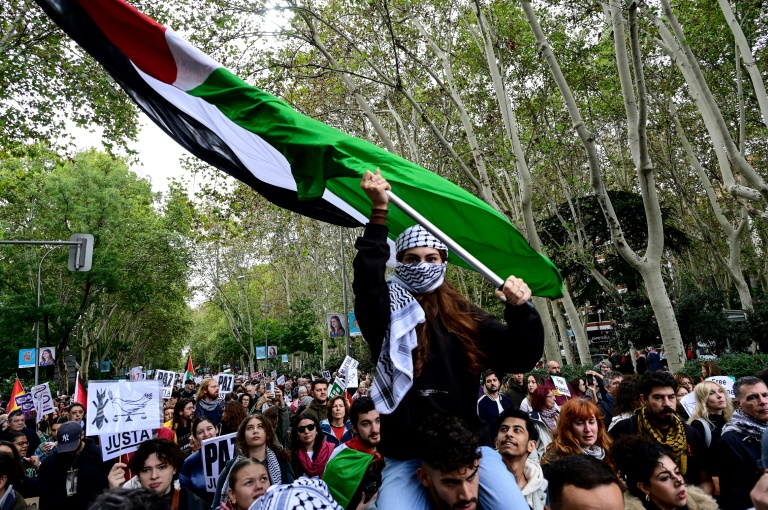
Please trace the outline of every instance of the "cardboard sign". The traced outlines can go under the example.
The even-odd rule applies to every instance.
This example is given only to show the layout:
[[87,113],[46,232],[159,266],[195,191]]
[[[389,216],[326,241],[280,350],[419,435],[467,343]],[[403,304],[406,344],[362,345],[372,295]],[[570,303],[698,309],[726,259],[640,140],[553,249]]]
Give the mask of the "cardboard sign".
[[103,460],[106,461],[119,456],[124,453],[135,452],[142,442],[152,439],[153,435],[153,429],[147,430],[137,430],[100,436],[100,440]]
[[680,403],[684,408],[689,415],[693,415],[694,410],[696,403],[695,393],[691,392],[680,399]]
[[163,391],[162,398],[166,399],[170,399],[174,384],[174,380],[177,374],[175,372],[163,370],[157,370],[156,373],[155,379],[161,382],[161,386],[163,387]]
[[97,436],[109,435],[137,430],[155,429],[161,427],[163,422],[162,389],[159,380],[148,381],[91,381],[88,387],[87,398],[89,409],[86,431],[88,436]]
[[228,393],[232,392],[234,385],[234,375],[230,374],[217,374],[217,381],[219,388],[219,397],[222,398]]
[[206,487],[206,491],[211,493],[216,491],[217,480],[221,471],[224,467],[227,461],[234,457],[235,453],[235,445],[237,433],[233,433],[226,435],[207,439],[202,442],[203,473],[205,477]]
[[47,382],[43,384],[32,387],[29,393],[32,395],[35,410],[37,411],[36,423],[40,422],[43,416],[53,412],[54,410],[53,399]]
[[728,376],[712,376],[705,379],[707,381],[712,381],[717,383],[721,385],[727,392],[731,399],[735,399],[735,395],[733,390],[733,386],[735,382],[735,378]]
[[571,395],[567,382],[564,377],[556,376],[552,375],[551,378],[555,386],[556,390],[556,394],[563,395],[571,397]]

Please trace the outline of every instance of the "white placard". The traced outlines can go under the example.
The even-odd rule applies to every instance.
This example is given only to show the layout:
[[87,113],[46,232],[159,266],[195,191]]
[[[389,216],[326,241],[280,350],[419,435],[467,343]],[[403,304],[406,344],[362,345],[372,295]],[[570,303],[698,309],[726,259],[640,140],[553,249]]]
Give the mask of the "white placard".
[[339,371],[343,370],[347,368],[357,368],[359,364],[359,362],[353,358],[349,356],[346,356],[339,370]]
[[731,399],[735,398],[733,387],[735,380],[733,377],[727,376],[712,376],[705,379],[707,381],[712,381],[717,383],[724,387]]
[[680,399],[680,403],[687,412],[689,416],[693,415],[696,403],[695,393],[691,392],[686,395]]
[[278,385],[285,385],[286,380],[284,375],[282,375],[276,379],[278,380],[276,381]]
[[108,435],[136,430],[155,429],[161,427],[163,422],[162,389],[160,381],[91,381],[88,387],[87,400],[89,405],[88,422],[86,429],[88,436]]
[[270,375],[273,380],[277,378],[277,371],[275,370],[273,370]]
[[567,382],[563,377],[551,375],[551,378],[555,386],[556,390],[559,395],[564,395],[571,398],[571,394]]
[[37,416],[36,419],[36,423],[40,422],[44,416],[54,411],[53,399],[47,381],[46,383],[32,387],[30,391],[32,395]]
[[219,388],[219,399],[223,398],[228,393],[232,392],[234,385],[234,378],[235,378],[233,374],[222,374],[217,374],[217,381]]
[[233,433],[226,435],[207,439],[202,442],[202,450],[203,466],[207,492],[215,492],[218,478],[227,461],[234,457],[235,445],[237,433]]
[[202,383],[203,379],[203,377],[201,376],[196,376],[194,379],[195,383],[198,385]]
[[358,373],[357,368],[349,367],[348,366],[346,376],[346,388],[357,388],[359,383],[358,382]]
[[135,367],[131,367],[128,373],[129,379],[131,381],[138,381],[142,379],[142,366],[139,366]]
[[100,440],[102,452],[102,460],[106,461],[124,454],[134,452],[138,449],[139,445],[143,442],[152,439],[153,435],[152,429],[147,430],[136,430],[132,431],[100,436]]
[[155,379],[162,382],[161,383],[163,390],[162,398],[166,399],[170,399],[174,384],[174,380],[177,374],[175,372],[163,370],[157,370],[156,373]]

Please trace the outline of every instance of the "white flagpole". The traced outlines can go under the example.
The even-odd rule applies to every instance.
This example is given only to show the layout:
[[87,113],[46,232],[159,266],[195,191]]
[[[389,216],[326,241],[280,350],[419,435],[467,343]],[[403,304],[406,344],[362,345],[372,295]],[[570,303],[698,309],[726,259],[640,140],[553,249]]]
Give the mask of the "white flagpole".
[[481,262],[459,245],[446,234],[415,210],[389,190],[386,191],[391,202],[399,208],[412,219],[423,226],[429,232],[441,241],[448,246],[449,250],[461,257],[464,261],[470,265],[498,289],[502,287],[505,280],[501,278]]

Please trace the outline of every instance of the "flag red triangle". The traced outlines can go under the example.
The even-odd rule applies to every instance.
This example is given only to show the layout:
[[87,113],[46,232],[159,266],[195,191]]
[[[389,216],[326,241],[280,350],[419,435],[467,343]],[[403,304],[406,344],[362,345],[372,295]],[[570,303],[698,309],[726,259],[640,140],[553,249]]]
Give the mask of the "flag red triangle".
[[78,371],[76,379],[76,383],[74,397],[74,401],[82,404],[87,413],[87,394],[85,389],[83,385],[82,379],[80,374]]

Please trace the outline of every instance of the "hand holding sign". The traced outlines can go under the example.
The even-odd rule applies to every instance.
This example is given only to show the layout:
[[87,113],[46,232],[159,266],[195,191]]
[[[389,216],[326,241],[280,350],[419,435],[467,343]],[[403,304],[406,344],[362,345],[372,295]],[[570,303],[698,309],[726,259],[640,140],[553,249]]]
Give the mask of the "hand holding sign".
[[121,463],[115,463],[111,469],[108,475],[108,484],[111,489],[116,488],[120,488],[125,482],[125,471],[128,467],[127,464]]

